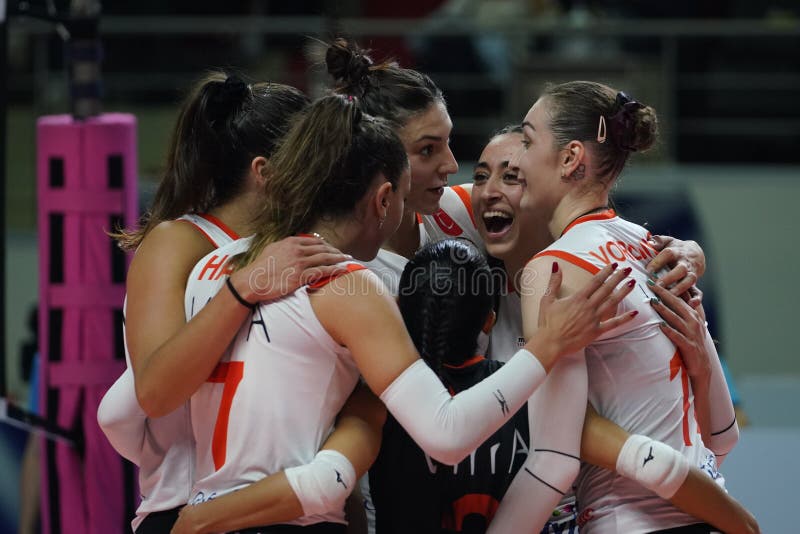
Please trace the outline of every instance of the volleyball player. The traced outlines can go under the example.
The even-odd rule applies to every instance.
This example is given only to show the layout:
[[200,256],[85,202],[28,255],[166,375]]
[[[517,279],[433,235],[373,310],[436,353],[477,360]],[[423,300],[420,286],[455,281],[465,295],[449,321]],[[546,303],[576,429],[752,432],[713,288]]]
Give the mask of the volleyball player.
[[[168,532],[191,489],[194,454],[185,401],[212,370],[247,314],[231,295],[222,293],[211,301],[208,312],[185,324],[182,302],[187,275],[200,257],[249,231],[249,222],[255,206],[253,200],[267,170],[267,160],[293,115],[309,102],[298,90],[287,86],[269,83],[247,84],[237,77],[213,72],[195,86],[182,106],[170,144],[166,170],[142,229],[117,235],[121,247],[136,251],[127,280],[125,335],[130,367],[109,391],[98,409],[98,421],[114,447],[124,456],[139,466],[139,483],[142,499],[132,526],[138,532]],[[274,283],[259,298],[268,299],[290,291],[313,276],[331,274],[344,256],[315,237],[293,237],[270,246],[253,266],[260,266],[282,283]],[[236,274],[237,284],[246,285],[248,271]],[[292,273],[288,279],[276,277]]]
[[[522,292],[525,335],[536,333],[537,315],[530,305],[546,287],[538,280],[554,258],[565,271],[565,295],[608,261],[625,264],[642,289],[624,300],[624,309],[640,311],[636,320],[590,344],[585,361],[581,352],[562,361],[568,368],[561,389],[548,392],[549,404],[534,409],[544,410],[570,405],[578,412],[581,391],[586,392],[599,413],[634,433],[645,434],[669,445],[672,449],[658,446],[643,436],[634,436],[625,443],[616,467],[635,480],[647,482],[652,471],[662,474],[660,497],[673,495],[685,472],[671,469],[681,461],[672,448],[716,476],[716,464],[735,443],[738,435],[727,389],[713,345],[706,334],[705,350],[713,356],[707,369],[691,377],[651,305],[645,265],[654,255],[645,230],[623,220],[607,208],[608,192],[632,151],[648,148],[655,136],[655,114],[648,108],[601,84],[574,82],[548,88],[525,118],[522,148],[509,165],[518,167],[519,190],[516,199],[497,194],[486,199],[496,212],[504,212],[503,221],[486,221],[491,228],[487,246],[490,252],[503,258],[511,273],[521,273],[517,283]],[[580,473],[578,501],[583,510],[582,531],[652,532],[677,528],[674,532],[711,532],[713,527],[691,524],[697,520],[678,511],[657,495],[608,471],[587,465]],[[727,531],[749,532],[758,530],[751,516],[729,517],[731,525],[719,525]],[[563,455],[564,449],[544,446],[535,442],[542,433],[532,431],[533,448],[549,449]],[[543,462],[550,452],[543,450],[529,458],[529,464]],[[561,426],[568,426],[576,420],[575,413],[558,419]],[[528,263],[530,256],[547,243],[553,243]],[[546,480],[528,481],[543,491]],[[690,309],[682,319],[698,321]],[[551,490],[563,491],[563,486],[551,483]]]

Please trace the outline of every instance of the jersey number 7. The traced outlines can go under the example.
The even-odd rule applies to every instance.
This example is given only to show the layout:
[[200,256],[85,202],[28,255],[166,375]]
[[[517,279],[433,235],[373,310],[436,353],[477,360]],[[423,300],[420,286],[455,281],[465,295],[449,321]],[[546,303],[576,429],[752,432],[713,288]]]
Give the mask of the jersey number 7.
[[224,362],[218,364],[207,381],[213,383],[224,383],[222,396],[214,428],[212,444],[212,454],[216,471],[224,465],[226,457],[227,433],[230,412],[234,396],[243,376],[244,362]]

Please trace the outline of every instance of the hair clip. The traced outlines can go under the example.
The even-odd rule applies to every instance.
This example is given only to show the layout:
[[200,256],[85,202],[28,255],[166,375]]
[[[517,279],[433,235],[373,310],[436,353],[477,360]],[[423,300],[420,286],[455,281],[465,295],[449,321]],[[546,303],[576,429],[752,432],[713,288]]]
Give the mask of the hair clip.
[[596,137],[597,142],[601,144],[605,143],[607,136],[607,131],[605,117],[602,115],[600,115],[598,127],[597,138]]

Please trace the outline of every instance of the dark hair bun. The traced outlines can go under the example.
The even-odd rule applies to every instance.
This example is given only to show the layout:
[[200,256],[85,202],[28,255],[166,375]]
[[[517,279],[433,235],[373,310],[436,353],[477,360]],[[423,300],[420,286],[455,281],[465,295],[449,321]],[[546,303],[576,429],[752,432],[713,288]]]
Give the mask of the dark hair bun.
[[657,139],[658,127],[657,116],[655,110],[649,106],[645,106],[635,111],[633,118],[633,122],[630,134],[630,145],[631,149],[641,152],[651,148]]
[[229,75],[224,82],[218,81],[210,82],[208,87],[209,95],[209,104],[208,108],[210,118],[214,121],[223,120],[228,117],[237,109],[241,106],[247,96],[250,92],[248,85],[239,77],[235,75]]
[[373,63],[370,57],[354,43],[349,42],[342,38],[338,38],[327,48],[325,59],[328,72],[334,79],[352,92],[356,92],[359,88],[363,92],[369,72],[369,68]]

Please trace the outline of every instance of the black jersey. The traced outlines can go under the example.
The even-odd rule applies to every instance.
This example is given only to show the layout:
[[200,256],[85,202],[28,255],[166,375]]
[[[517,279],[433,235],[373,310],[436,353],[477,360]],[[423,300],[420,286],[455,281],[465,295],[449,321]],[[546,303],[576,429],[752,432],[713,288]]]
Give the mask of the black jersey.
[[[371,493],[376,512],[376,534],[406,534],[412,532],[418,534],[483,534],[516,473],[522,466],[528,454],[529,433],[527,403],[501,428],[456,466],[443,465],[428,457],[390,414],[387,419],[383,432],[383,441],[379,455],[369,474]],[[458,368],[444,367],[441,374],[446,386],[455,394],[470,387],[496,371],[504,363],[477,356]]]

